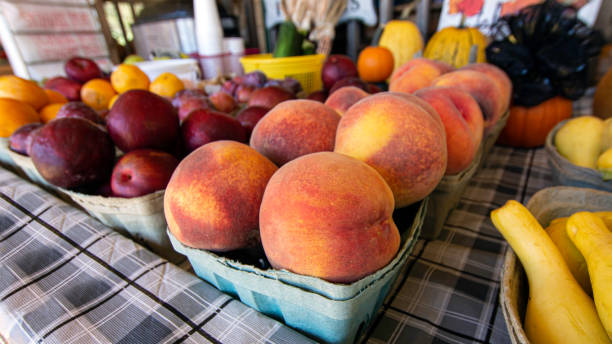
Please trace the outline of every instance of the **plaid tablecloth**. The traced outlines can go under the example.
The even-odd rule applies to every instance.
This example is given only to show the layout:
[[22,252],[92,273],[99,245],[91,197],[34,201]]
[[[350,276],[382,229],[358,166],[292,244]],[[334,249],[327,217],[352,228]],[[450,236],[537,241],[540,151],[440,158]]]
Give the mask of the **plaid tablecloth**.
[[[36,186],[5,170],[0,168],[0,334],[11,343],[32,342],[59,343],[155,343],[159,342],[286,343],[309,342],[307,338],[278,322],[262,315],[219,291],[188,272],[171,264]],[[438,240],[420,240],[374,323],[362,341],[373,343],[508,343],[509,339],[498,301],[499,285],[504,253],[509,248],[489,220],[488,213],[512,198],[525,203],[534,192],[551,184],[544,149],[522,150],[495,146],[482,169],[472,180],[457,209],[451,213]]]
[[[312,341],[286,326],[257,312],[217,290],[188,271],[190,266],[177,267],[103,225],[88,215],[4,169],[0,168],[0,342],[19,343],[175,343],[304,343]],[[499,303],[499,291],[503,258],[508,246],[489,220],[489,212],[512,198],[526,203],[532,194],[552,183],[544,149],[527,150],[495,146],[478,174],[473,178],[458,207],[450,214],[438,240],[420,240],[370,329],[360,341],[370,343],[510,343]],[[589,113],[590,97],[575,103],[575,113],[580,115]]]

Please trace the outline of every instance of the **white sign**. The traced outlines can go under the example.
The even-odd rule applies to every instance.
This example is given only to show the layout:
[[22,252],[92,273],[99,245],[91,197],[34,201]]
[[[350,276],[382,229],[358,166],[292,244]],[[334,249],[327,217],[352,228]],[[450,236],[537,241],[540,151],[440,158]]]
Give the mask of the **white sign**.
[[[468,0],[444,0],[443,6],[438,26],[438,30],[451,26],[455,27],[459,26],[463,15],[465,15],[465,20],[464,25],[471,27],[478,27],[484,34],[488,34],[488,28],[492,23],[496,22],[498,18],[507,14],[514,13],[523,7],[541,2],[543,0],[482,0],[478,1]],[[600,7],[603,0],[589,0],[586,4],[579,9],[577,17],[590,26],[594,24]]]
[[[351,20],[359,20],[368,26],[373,26],[377,24],[377,16],[373,0],[348,0],[346,9],[339,21],[341,23]],[[285,17],[281,9],[281,0],[264,0],[265,16],[265,25],[267,29],[269,29],[285,21]]]

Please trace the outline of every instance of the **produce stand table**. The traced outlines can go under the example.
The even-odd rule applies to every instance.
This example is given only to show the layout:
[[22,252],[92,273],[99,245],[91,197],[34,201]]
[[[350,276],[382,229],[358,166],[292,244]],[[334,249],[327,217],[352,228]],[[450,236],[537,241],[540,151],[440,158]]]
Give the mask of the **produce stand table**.
[[[264,316],[217,290],[188,272],[158,257],[132,241],[107,228],[83,212],[65,203],[7,170],[0,168],[0,337],[9,342],[82,343],[116,342],[135,343],[177,342],[250,343],[302,343],[310,340],[279,322]],[[480,171],[472,180],[458,206],[449,216],[437,241],[420,239],[373,325],[362,340],[371,343],[433,343],[510,343],[499,302],[500,280],[504,256],[508,246],[489,220],[489,212],[512,198],[524,203],[537,191],[553,184],[544,149],[517,149],[495,146]]]

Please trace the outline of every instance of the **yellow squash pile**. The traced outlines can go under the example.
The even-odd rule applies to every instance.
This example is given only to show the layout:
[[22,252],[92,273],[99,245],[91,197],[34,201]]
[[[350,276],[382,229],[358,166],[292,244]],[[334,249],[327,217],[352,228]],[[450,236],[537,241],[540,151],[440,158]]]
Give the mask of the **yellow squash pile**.
[[[521,262],[527,275],[529,284],[529,297],[524,324],[525,331],[531,343],[612,343],[612,294],[609,289],[612,282],[612,233],[609,229],[612,222],[612,212],[592,213],[579,211],[568,218],[554,220],[547,230],[543,229],[534,216],[519,202],[511,200],[491,213],[491,218],[495,226],[509,243]],[[592,288],[593,299],[588,295]]]

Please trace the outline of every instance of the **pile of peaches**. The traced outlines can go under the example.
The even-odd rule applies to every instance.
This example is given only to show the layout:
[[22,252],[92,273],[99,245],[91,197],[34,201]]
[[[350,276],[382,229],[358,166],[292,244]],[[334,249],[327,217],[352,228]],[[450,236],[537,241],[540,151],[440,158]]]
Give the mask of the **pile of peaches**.
[[[457,69],[440,62],[424,59],[414,59],[398,69],[391,77],[388,92],[369,93],[362,88],[353,86],[338,87],[322,102],[309,99],[289,99],[275,105],[254,126],[248,144],[225,140],[208,143],[199,147],[183,159],[173,174],[165,192],[164,209],[170,233],[186,246],[217,252],[237,250],[261,244],[272,267],[321,278],[336,283],[351,283],[383,267],[393,259],[400,247],[400,234],[392,218],[393,211],[420,201],[433,191],[444,175],[458,174],[471,164],[484,136],[508,108],[512,85],[505,72],[487,63],[473,64]],[[343,79],[352,78],[350,68],[341,67],[335,73],[336,83]]]

